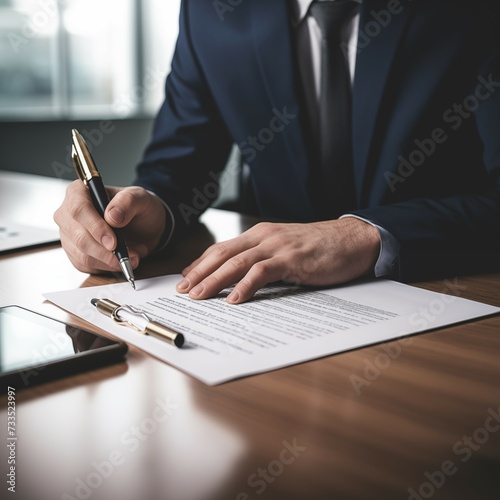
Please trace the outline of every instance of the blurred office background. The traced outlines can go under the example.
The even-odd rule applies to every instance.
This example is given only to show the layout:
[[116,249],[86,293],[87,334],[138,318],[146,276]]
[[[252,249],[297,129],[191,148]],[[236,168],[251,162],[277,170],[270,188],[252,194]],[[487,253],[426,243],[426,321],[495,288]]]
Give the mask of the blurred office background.
[[169,69],[178,32],[179,0],[0,0],[0,169],[71,179],[75,177],[69,158],[70,130],[74,127],[79,129],[91,144],[94,156],[108,184],[127,185],[133,180],[135,168],[149,140],[153,119],[163,99],[164,81]]

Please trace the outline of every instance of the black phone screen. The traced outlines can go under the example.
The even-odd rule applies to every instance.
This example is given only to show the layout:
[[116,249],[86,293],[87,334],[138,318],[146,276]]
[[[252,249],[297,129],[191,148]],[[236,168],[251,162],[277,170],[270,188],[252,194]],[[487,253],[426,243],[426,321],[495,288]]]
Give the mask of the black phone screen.
[[106,338],[16,306],[0,308],[0,379],[23,386],[29,386],[35,383],[93,368],[122,359],[127,350],[126,344]]

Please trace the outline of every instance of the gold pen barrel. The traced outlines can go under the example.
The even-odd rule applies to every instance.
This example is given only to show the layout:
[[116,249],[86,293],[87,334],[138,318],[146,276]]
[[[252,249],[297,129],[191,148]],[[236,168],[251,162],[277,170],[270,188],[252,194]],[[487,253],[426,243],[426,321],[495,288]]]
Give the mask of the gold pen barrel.
[[114,322],[122,326],[127,326],[134,329],[138,333],[155,337],[179,348],[184,344],[184,335],[171,329],[166,326],[151,320],[144,312],[136,310],[134,307],[127,305],[120,305],[106,298],[100,299],[91,299],[92,305],[94,305],[100,313],[112,318]]
[[110,317],[113,317],[115,310],[119,308],[121,306],[120,305],[108,299],[100,299],[93,302],[92,302],[100,313]]
[[176,332],[165,326],[154,322],[150,321],[146,326],[145,330],[147,334],[168,342],[180,348],[184,343],[184,338],[183,334]]
[[99,172],[84,139],[76,129],[72,129],[72,157],[75,168],[81,180],[86,184],[94,177],[100,177]]

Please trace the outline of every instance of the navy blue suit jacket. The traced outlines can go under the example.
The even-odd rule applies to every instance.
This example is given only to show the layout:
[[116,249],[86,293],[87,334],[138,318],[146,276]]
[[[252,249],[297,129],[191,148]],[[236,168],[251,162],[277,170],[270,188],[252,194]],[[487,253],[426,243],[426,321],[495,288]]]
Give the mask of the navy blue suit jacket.
[[[493,271],[500,269],[500,58],[498,2],[486,0],[392,0],[392,19],[375,14],[388,8],[387,0],[365,0],[361,8],[360,31],[353,95],[353,149],[357,204],[351,211],[387,229],[400,243],[398,266],[400,279],[407,281],[474,272]],[[251,178],[257,210],[261,216],[306,222],[322,219],[324,198],[318,178],[297,71],[289,4],[286,0],[246,0],[228,10],[218,13],[212,1],[184,0],[181,7],[180,32],[171,72],[166,83],[166,99],[158,115],[152,141],[139,168],[136,183],[159,194],[172,208],[179,229],[195,219],[214,197],[215,179],[225,164],[232,144],[238,144],[251,170]]]

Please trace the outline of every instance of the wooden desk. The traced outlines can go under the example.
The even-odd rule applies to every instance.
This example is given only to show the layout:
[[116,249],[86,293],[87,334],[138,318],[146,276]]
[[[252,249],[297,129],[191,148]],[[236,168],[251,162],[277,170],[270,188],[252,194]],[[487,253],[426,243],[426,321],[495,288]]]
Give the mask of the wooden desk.
[[[494,317],[414,337],[409,345],[395,342],[341,354],[211,388],[132,347],[125,363],[17,392],[17,498],[24,500],[52,500],[83,497],[102,500],[305,499],[408,499],[410,486],[417,491],[425,481],[422,493],[437,499],[497,499],[500,488],[500,434],[489,413],[500,413],[500,317]],[[85,324],[44,301],[40,293],[112,282],[114,278],[81,274],[72,267],[59,246],[0,257],[0,303],[16,303],[78,325]],[[233,213],[211,210],[203,218],[204,225],[167,260],[143,263],[137,278],[178,271],[212,241],[234,236],[255,221]],[[445,281],[420,284],[426,288],[448,292],[500,306],[499,275],[459,278],[451,291]],[[6,421],[6,396],[1,394],[0,470],[4,479],[7,471]],[[441,469],[444,461],[453,461],[453,475],[434,474],[434,481],[445,483],[437,489],[425,475]],[[370,372],[358,395],[353,386],[353,375],[364,379],[366,367],[378,364],[384,369]],[[0,498],[10,498],[2,480]],[[77,488],[81,481],[90,482],[92,489]],[[461,443],[465,436],[475,436],[471,445]],[[111,457],[121,465],[101,465]],[[390,348],[393,358],[383,357]],[[286,450],[296,444],[295,454]]]

